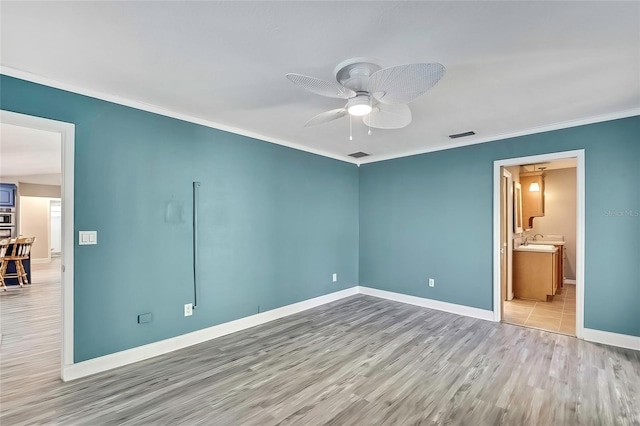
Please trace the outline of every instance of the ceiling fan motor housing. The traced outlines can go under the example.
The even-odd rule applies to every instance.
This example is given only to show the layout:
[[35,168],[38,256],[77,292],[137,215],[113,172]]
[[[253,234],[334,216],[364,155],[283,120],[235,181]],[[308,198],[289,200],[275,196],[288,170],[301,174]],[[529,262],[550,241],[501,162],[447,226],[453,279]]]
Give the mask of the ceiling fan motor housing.
[[366,92],[368,89],[369,77],[375,72],[382,68],[374,62],[378,62],[375,58],[361,57],[357,57],[346,60],[337,65],[334,71],[337,81],[344,86],[356,92]]

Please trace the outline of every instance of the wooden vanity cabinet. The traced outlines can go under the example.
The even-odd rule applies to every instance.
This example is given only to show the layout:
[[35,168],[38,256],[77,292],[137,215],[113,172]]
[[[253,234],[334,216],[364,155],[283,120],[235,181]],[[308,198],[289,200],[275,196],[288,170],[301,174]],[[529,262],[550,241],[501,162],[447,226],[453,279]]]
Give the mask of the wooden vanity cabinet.
[[[544,190],[545,190],[544,181],[544,174],[541,172],[532,172],[528,173],[521,173],[519,178],[522,189],[522,209],[523,221],[525,225],[529,229],[533,228],[533,219],[536,217],[543,217],[545,213]],[[533,182],[538,183],[539,191],[530,191],[531,185]]]
[[551,252],[513,251],[513,291],[516,298],[537,300],[546,302],[550,296],[555,295],[558,287],[558,250]]
[[558,293],[561,293],[561,290],[564,286],[564,245],[560,244],[558,245],[554,245],[557,249],[557,258],[558,256],[557,263],[557,285]]

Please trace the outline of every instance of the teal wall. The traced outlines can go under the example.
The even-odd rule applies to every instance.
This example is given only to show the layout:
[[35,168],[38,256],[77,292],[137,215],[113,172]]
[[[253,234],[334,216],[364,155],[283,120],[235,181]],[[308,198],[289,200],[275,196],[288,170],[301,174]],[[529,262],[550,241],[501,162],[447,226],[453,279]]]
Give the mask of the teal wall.
[[[7,110],[76,124],[75,183],[75,230],[98,230],[99,245],[75,247],[75,362],[150,343],[353,286],[358,284],[485,309],[492,309],[492,173],[494,160],[584,148],[586,152],[586,250],[585,327],[640,336],[640,216],[611,214],[640,210],[640,117],[602,123],[375,163],[360,167],[260,141],[0,75],[0,108]],[[191,181],[202,181],[200,211],[200,279],[199,306],[192,317],[183,318],[183,304],[192,301],[191,254]],[[184,223],[165,222],[166,202],[183,203]],[[150,324],[137,325],[137,314],[152,312],[155,318]],[[426,279],[436,278],[436,288],[427,288]],[[338,272],[339,283],[330,282],[333,273]]]
[[[364,165],[360,169],[360,285],[485,309],[492,310],[492,187],[493,161],[503,159],[585,148],[586,198],[585,327],[612,332],[640,336],[640,188],[640,116],[624,119],[526,136]],[[435,278],[436,286],[430,289],[426,283],[429,277]]]
[[[78,246],[76,236],[75,263],[74,341],[76,362],[146,344],[286,305],[358,285],[358,170],[355,165],[71,93],[8,77],[0,76],[0,108],[7,110],[76,124],[75,167],[75,231],[98,230],[98,246]],[[183,304],[192,302],[191,237],[191,181],[201,181],[200,226],[200,289],[197,309],[192,317],[183,317]],[[184,223],[165,222],[166,202],[183,203]],[[153,312],[152,323],[137,325],[137,314]],[[331,283],[331,273],[338,273],[338,283]]]

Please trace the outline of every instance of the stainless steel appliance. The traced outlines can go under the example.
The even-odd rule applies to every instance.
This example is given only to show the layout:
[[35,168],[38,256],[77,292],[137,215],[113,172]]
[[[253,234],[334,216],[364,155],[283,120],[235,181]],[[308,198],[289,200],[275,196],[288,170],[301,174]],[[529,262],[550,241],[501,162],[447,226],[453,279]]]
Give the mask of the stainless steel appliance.
[[4,207],[0,209],[0,239],[9,238],[16,238],[16,221],[15,208],[10,208]]
[[0,241],[1,239],[10,238],[15,238],[16,236],[16,227],[14,226],[10,226],[6,227],[4,226],[0,226]]
[[5,227],[11,226],[15,226],[16,225],[15,218],[15,212],[13,211],[6,211],[10,209],[6,209],[0,208],[0,226]]

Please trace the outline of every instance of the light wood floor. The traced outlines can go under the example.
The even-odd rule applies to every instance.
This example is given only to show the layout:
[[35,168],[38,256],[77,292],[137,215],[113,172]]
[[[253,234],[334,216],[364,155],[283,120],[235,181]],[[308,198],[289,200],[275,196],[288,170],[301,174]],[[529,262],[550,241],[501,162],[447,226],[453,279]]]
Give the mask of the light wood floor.
[[514,299],[511,301],[504,301],[504,321],[509,323],[522,325],[526,326],[575,336],[576,332],[576,294],[575,285],[565,285],[561,294],[557,294],[553,296],[553,300],[548,302],[539,302],[531,300]]
[[31,264],[31,284],[21,288],[17,286],[8,286],[7,292],[0,290],[0,425],[12,424],[4,420],[3,413],[14,403],[21,404],[29,396],[24,393],[36,391],[42,387],[59,386],[61,336],[60,332],[61,308],[60,277],[61,265],[59,257],[47,264]]
[[[197,424],[218,425],[332,424],[337,425],[417,424],[520,425],[636,425],[640,423],[640,352],[592,344],[564,335],[510,325],[479,320],[359,295],[140,363],[65,384],[58,380],[57,336],[52,318],[57,298],[46,295],[54,289],[35,285],[24,292],[1,295],[3,330],[8,322],[7,335],[0,352],[2,365],[0,425],[42,424],[131,425]],[[25,325],[25,339],[14,334]],[[36,308],[37,299],[51,306]],[[43,327],[40,337],[35,329],[39,322]]]

